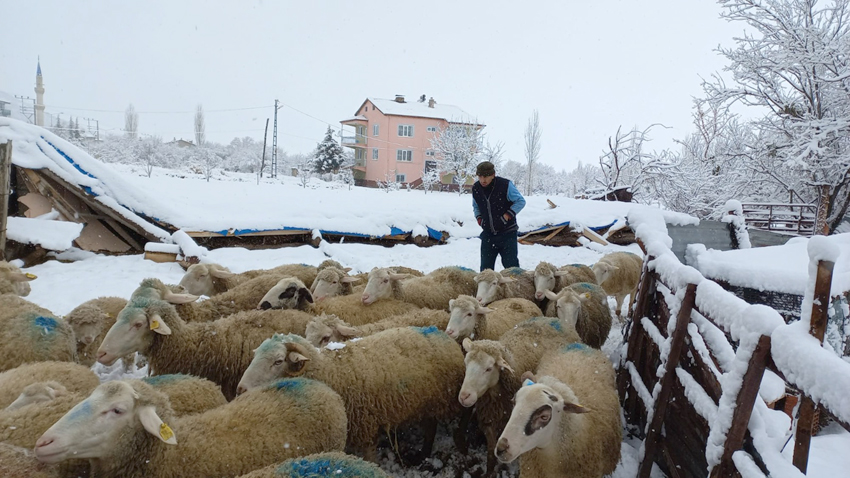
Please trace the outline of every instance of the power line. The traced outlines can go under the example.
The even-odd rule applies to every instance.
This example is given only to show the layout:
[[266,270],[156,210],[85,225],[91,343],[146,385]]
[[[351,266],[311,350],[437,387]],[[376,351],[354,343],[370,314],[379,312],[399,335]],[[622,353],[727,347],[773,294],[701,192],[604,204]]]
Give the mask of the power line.
[[[101,109],[79,108],[67,107],[52,105],[44,105],[54,109],[59,109],[94,112],[113,113],[125,113],[127,110],[113,110]],[[246,107],[241,108],[219,109],[204,110],[205,113],[229,112],[272,108],[271,104],[266,106]],[[136,111],[137,114],[194,114],[196,111]]]

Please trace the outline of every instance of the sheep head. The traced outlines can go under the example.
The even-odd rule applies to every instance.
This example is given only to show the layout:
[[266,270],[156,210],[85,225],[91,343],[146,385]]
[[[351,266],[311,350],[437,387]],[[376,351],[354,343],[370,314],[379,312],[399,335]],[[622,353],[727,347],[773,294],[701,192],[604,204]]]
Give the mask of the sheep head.
[[[495,453],[498,460],[504,463],[510,463],[522,454],[536,448],[545,448],[560,439],[556,434],[565,415],[569,413],[585,413],[591,411],[578,404],[573,395],[563,383],[557,389],[550,384],[557,379],[543,376],[536,382],[525,380],[515,396],[515,404],[508,422],[497,443]],[[568,394],[563,393],[563,388],[567,388]]]
[[101,334],[104,322],[109,317],[100,308],[92,304],[83,304],[64,317],[74,332],[77,342],[87,345],[91,344],[97,336]]
[[306,330],[305,337],[309,343],[316,347],[323,347],[332,342],[340,342],[360,335],[356,328],[352,327],[334,315],[324,315],[311,319],[306,326]]
[[608,262],[602,261],[597,261],[592,267],[595,277],[596,275],[597,284],[602,284],[612,276],[614,272],[620,268]]
[[139,435],[152,436],[157,440],[174,446],[177,442],[173,431],[160,417],[160,413],[170,419],[171,410],[166,397],[138,381],[112,381],[99,385],[90,396],[75,406],[40,437],[35,446],[36,459],[44,463],[58,463],[68,459],[109,458],[129,451],[129,447],[140,439]]
[[307,370],[307,364],[318,351],[303,338],[293,334],[276,334],[265,340],[254,352],[254,358],[244,373],[237,388],[238,395],[254,388],[265,385],[279,378],[295,377],[303,375]]
[[294,277],[287,277],[282,279],[263,296],[256,309],[266,310],[271,309],[287,309],[308,310],[314,301],[312,294],[302,281]]
[[553,265],[547,262],[540,262],[535,269],[534,274],[535,300],[544,300],[546,291],[554,291],[556,284],[556,275],[557,271]]
[[389,268],[374,268],[369,273],[368,280],[361,297],[362,303],[368,305],[380,300],[394,298],[400,286],[399,281],[412,277],[410,274],[400,274]]
[[475,328],[479,316],[491,313],[493,310],[482,305],[473,297],[466,295],[461,295],[454,299],[449,300],[450,318],[446,328],[446,333],[451,337],[456,340],[471,336]]
[[328,267],[319,271],[311,288],[314,301],[320,301],[326,298],[344,295],[351,292],[351,284],[359,281],[359,279],[347,275],[348,270],[332,267]]
[[10,283],[16,294],[22,297],[28,296],[31,291],[31,286],[27,283],[37,278],[36,275],[29,273],[24,273],[16,266],[4,261],[0,261],[0,279],[4,279]]
[[458,397],[460,403],[465,407],[472,407],[480,397],[499,382],[501,371],[514,372],[507,357],[507,350],[499,342],[487,340],[472,341],[467,338],[461,343],[466,354],[464,359],[465,367],[465,376]]
[[48,381],[46,382],[39,382],[33,383],[25,387],[15,401],[6,407],[6,411],[14,410],[33,403],[41,403],[53,400],[59,396],[63,396],[67,394],[67,389],[62,385],[54,381]]
[[168,336],[173,332],[166,321],[177,320],[173,307],[162,301],[137,299],[130,302],[119,314],[115,323],[106,334],[97,352],[97,361],[105,365],[111,365],[119,358],[134,352],[146,353],[150,347],[156,335]]
[[231,277],[235,275],[222,265],[212,264],[194,264],[189,266],[179,284],[190,294],[197,295],[204,295],[209,297],[215,295],[215,279],[222,279]]
[[557,314],[558,318],[564,323],[569,324],[575,327],[577,323],[582,306],[591,296],[590,292],[579,293],[569,288],[565,288],[557,294],[549,292],[546,295],[550,300],[555,301]]

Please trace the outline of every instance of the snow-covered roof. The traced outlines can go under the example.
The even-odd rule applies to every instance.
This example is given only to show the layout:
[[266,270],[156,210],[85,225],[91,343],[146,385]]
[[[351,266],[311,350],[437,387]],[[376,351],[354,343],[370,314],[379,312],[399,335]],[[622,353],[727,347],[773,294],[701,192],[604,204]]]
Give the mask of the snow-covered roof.
[[443,119],[451,123],[466,123],[468,124],[477,123],[476,117],[474,117],[457,106],[444,104],[436,103],[433,108],[429,107],[428,101],[422,102],[417,101],[400,103],[392,99],[387,99],[368,97],[368,101],[372,102],[378,109],[386,115],[393,115]]
[[73,241],[79,236],[84,225],[78,223],[35,218],[9,217],[7,225],[7,237],[19,243],[39,245],[45,249],[57,251],[63,251],[71,248]]
[[346,123],[344,122],[357,121],[367,121],[366,117],[361,115],[357,115],[343,120],[340,122]]

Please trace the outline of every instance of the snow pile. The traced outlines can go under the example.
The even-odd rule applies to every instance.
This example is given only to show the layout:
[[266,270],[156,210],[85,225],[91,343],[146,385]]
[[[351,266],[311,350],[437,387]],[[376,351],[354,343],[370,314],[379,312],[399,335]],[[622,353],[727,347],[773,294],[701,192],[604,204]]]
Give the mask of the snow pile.
[[63,251],[72,247],[72,243],[80,234],[84,226],[83,224],[38,218],[8,217],[7,228],[7,235],[8,239],[24,244],[38,245],[46,249],[56,251]]
[[751,245],[745,222],[742,205],[738,200],[728,200],[724,206],[725,214],[720,218],[723,223],[731,224],[733,228],[737,245],[736,249],[751,249]]

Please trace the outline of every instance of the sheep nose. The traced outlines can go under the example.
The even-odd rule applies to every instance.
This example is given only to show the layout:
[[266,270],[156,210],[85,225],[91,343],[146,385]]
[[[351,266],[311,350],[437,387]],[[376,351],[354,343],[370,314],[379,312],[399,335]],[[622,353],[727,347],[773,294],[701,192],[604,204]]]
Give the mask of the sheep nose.
[[481,297],[477,297],[476,299],[479,303],[483,303],[483,298]]
[[473,397],[471,392],[465,391],[461,391],[458,398],[462,406],[467,407],[474,405],[475,401],[475,397]]
[[262,301],[258,308],[264,310],[268,310],[272,308],[272,306],[269,301]]
[[237,395],[240,395],[246,392],[247,390],[247,389],[243,384],[239,384],[236,391]]
[[83,341],[86,345],[90,345],[93,342],[94,338],[90,336],[85,336],[84,338],[83,336]]
[[47,446],[53,443],[55,440],[54,438],[42,436],[37,441],[35,447],[36,448]]
[[454,329],[450,328],[447,328],[446,330],[446,334],[453,338],[454,338],[456,333],[455,333]]
[[498,457],[504,456],[508,452],[509,448],[509,444],[506,438],[502,437],[497,444],[495,452]]
[[535,294],[535,298],[539,300],[543,298],[544,294],[541,292],[536,292]]
[[370,295],[368,294],[363,294],[361,298],[362,303],[367,304],[369,303]]
[[97,360],[100,361],[107,353],[106,351],[100,350],[97,353]]

